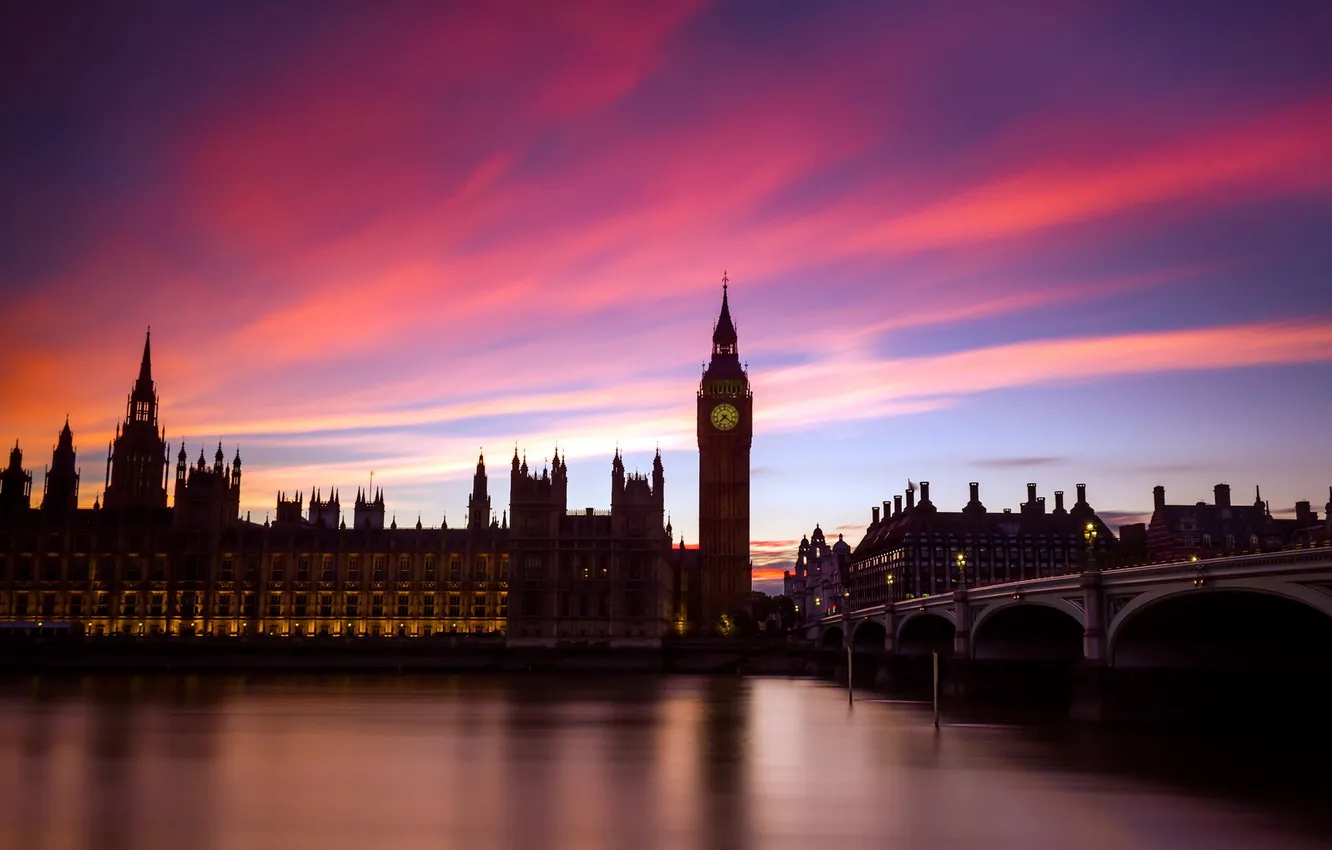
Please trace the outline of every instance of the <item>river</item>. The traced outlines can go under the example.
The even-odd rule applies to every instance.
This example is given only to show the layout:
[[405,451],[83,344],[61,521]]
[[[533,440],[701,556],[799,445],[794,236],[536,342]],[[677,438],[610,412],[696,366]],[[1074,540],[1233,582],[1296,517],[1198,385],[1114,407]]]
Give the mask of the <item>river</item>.
[[570,676],[460,677],[34,677],[0,680],[0,848],[102,850],[420,848],[611,850],[622,848],[803,848],[928,848],[932,850],[1080,848],[1326,848],[1331,838],[1322,789],[1293,773],[1305,766],[1321,778],[1325,760],[1243,739],[1179,741],[1076,728],[946,722],[936,731],[927,707],[864,698],[849,707],[844,690],[806,679]]

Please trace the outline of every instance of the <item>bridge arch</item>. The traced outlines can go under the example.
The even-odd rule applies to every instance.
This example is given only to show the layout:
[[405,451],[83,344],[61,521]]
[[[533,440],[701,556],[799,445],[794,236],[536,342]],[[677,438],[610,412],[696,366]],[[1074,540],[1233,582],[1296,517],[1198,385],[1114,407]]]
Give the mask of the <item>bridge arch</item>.
[[946,608],[939,608],[914,612],[903,617],[897,627],[895,646],[897,655],[928,655],[933,652],[937,651],[944,655],[951,654],[956,630],[955,618],[952,611]]
[[843,629],[839,626],[831,626],[824,629],[820,637],[820,647],[825,650],[830,649],[840,649],[844,647],[845,643],[845,639]]
[[887,630],[884,624],[876,618],[868,618],[857,623],[852,634],[852,648],[857,653],[875,654],[883,652],[886,647]]
[[1332,657],[1332,596],[1309,587],[1273,579],[1219,580],[1202,586],[1180,585],[1149,591],[1130,600],[1110,621],[1105,634],[1109,663],[1117,667],[1184,667],[1229,668],[1316,665],[1327,668]]
[[992,605],[984,610],[976,617],[971,630],[971,655],[978,660],[1031,661],[1035,660],[1076,661],[1083,657],[1084,614],[1080,607],[1064,599],[1025,598]]

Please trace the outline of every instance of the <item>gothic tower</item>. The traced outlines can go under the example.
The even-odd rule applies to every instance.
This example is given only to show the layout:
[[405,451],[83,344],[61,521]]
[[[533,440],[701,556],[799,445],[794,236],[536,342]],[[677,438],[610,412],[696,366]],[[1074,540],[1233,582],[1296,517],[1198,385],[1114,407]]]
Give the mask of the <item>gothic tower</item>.
[[67,418],[58,438],[58,442],[53,451],[52,462],[47,474],[42,505],[42,510],[68,513],[77,509],[78,499],[79,474],[76,467],[76,453],[73,443],[72,432]]
[[705,629],[711,628],[721,615],[746,607],[751,588],[749,550],[750,458],[753,431],[752,398],[747,372],[738,358],[738,340],[728,303],[728,278],[724,276],[721,312],[713,332],[711,360],[704,371],[697,396],[697,431],[699,451],[699,551],[698,588],[689,618]]
[[468,530],[480,530],[490,526],[492,514],[491,501],[487,491],[487,477],[484,461],[484,455],[480,454],[474,477],[474,482],[468,505]]
[[150,334],[146,337],[139,374],[128,400],[125,423],[118,427],[108,455],[104,507],[109,508],[165,508],[167,500],[168,451],[163,432],[158,428],[158,399],[151,375]]
[[9,454],[9,466],[0,475],[0,512],[9,512],[24,511],[30,509],[30,501],[32,474],[22,467],[22,454],[17,441]]

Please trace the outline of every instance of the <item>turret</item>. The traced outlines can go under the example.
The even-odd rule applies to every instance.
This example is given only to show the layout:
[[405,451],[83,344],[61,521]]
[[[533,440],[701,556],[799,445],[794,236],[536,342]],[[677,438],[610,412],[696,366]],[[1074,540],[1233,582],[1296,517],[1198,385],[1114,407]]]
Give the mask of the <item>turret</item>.
[[0,476],[0,511],[26,510],[30,508],[30,501],[32,474],[22,469],[22,454],[17,440],[9,455],[9,464]]
[[123,427],[119,426],[108,452],[105,505],[109,509],[134,508],[162,508],[167,505],[168,451],[165,439],[158,428],[158,399],[152,378],[150,332],[146,337],[138,376],[129,397]]
[[79,476],[76,466],[76,452],[73,445],[72,434],[67,417],[53,452],[51,465],[47,474],[42,505],[42,510],[65,513],[77,509]]
[[468,529],[477,530],[490,525],[491,509],[491,501],[488,495],[487,477],[483,452],[479,456],[475,473],[473,486],[468,505]]

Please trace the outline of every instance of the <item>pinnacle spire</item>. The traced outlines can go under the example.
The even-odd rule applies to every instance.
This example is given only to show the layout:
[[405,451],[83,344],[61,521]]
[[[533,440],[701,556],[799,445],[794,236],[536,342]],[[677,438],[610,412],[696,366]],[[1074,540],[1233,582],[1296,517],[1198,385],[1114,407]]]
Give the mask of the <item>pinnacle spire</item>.
[[151,357],[150,350],[151,328],[150,326],[146,334],[144,347],[138,381],[145,384],[151,384]]
[[729,353],[733,353],[738,341],[736,330],[729,309],[728,292],[729,278],[725,272],[722,279],[723,285],[723,298],[720,314],[714,330],[713,339],[714,349],[729,349]]

